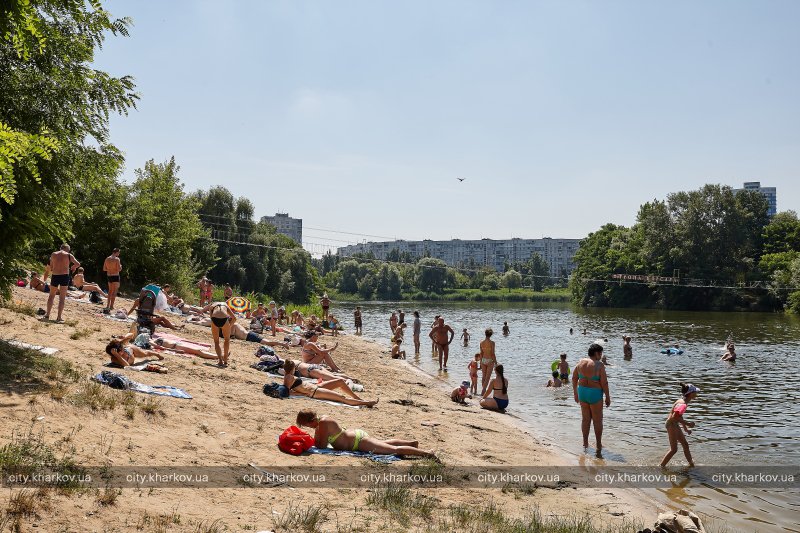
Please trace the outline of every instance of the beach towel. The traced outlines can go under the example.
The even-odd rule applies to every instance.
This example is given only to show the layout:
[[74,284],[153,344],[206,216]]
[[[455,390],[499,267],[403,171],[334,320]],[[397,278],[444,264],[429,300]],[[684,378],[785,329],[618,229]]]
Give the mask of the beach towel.
[[4,340],[4,342],[17,347],[22,348],[38,351],[46,355],[52,355],[60,350],[56,348],[46,347],[38,345],[34,345],[14,340]]
[[147,367],[151,365],[156,366],[160,366],[153,362],[147,362],[139,363],[135,365],[131,365],[124,367],[122,367],[118,364],[114,362],[108,362],[103,365],[104,367],[111,368],[127,370],[132,371],[148,371]]
[[211,344],[202,343],[202,342],[188,340],[173,334],[164,332],[159,332],[152,335],[152,339],[156,339],[160,338],[166,341],[173,342],[178,342],[183,343],[187,345],[192,348],[195,348],[199,350],[204,351],[211,347]]
[[401,457],[394,455],[379,455],[368,452],[357,451],[337,450],[330,448],[320,448],[312,447],[306,451],[311,454],[346,456],[362,458],[371,460],[375,462],[386,464],[402,460]]
[[162,396],[166,396],[184,399],[192,399],[192,396],[182,389],[170,386],[151,386],[136,382],[126,377],[111,371],[103,371],[92,378],[96,381],[116,389],[127,390],[131,390],[141,393]]
[[304,399],[312,401],[320,402],[335,406],[350,408],[359,409],[363,406],[354,406],[332,401],[319,399],[315,398],[310,398],[306,396],[300,395],[291,395],[286,399]]

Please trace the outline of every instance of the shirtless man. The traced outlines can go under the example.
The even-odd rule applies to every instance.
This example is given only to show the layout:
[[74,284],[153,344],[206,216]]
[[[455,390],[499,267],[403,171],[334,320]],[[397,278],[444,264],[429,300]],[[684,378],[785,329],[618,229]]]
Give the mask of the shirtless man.
[[439,370],[447,371],[447,364],[449,352],[449,345],[453,340],[455,333],[453,329],[448,325],[446,325],[443,317],[439,317],[437,324],[432,329],[429,336],[438,348],[439,356]]
[[108,285],[108,294],[107,307],[102,311],[106,314],[110,314],[113,309],[116,297],[120,284],[120,273],[122,269],[121,262],[119,258],[120,250],[119,248],[114,248],[111,255],[104,260],[103,271],[106,272]]
[[329,312],[330,302],[330,300],[328,296],[325,292],[320,300],[320,304],[322,308],[322,316],[326,318]]
[[90,292],[94,291],[98,292],[103,295],[104,298],[109,296],[101,289],[99,285],[86,281],[84,275],[84,267],[80,267],[76,269],[76,272],[73,278],[73,285],[80,291],[86,291]]
[[389,321],[390,329],[393,335],[398,325],[398,320],[396,312],[393,311],[389,319]]
[[62,315],[65,299],[70,281],[70,272],[74,272],[81,265],[70,252],[70,247],[66,244],[62,244],[59,250],[51,254],[49,268],[52,273],[50,284],[50,294],[48,298],[46,313],[42,320],[50,321],[50,314],[55,296],[59,293],[58,313],[56,323],[63,323]]
[[[245,341],[258,343],[269,346],[279,346],[287,348],[289,347],[289,343],[284,341],[269,341],[256,333],[248,330],[238,323],[234,323],[231,330],[234,338]],[[209,324],[210,326],[210,319]]]
[[419,355],[420,351],[420,341],[421,325],[421,321],[419,311],[415,310],[413,313],[414,317],[413,326],[413,338],[415,349],[415,355]]

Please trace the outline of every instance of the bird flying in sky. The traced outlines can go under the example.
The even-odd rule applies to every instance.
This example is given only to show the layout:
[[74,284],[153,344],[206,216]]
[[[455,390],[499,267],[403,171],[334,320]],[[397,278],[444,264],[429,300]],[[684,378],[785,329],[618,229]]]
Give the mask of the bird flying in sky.
[[463,182],[465,179],[466,178],[456,178],[461,182]]

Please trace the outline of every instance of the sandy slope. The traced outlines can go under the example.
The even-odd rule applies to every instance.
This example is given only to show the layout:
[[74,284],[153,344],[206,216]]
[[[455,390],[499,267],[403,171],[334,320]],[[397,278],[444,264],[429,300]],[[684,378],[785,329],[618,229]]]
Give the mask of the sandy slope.
[[[130,421],[121,409],[95,411],[51,399],[49,394],[9,385],[1,394],[0,445],[9,441],[13,431],[41,431],[45,441],[60,449],[72,451],[79,463],[90,465],[246,465],[251,462],[265,467],[285,465],[334,465],[364,467],[366,460],[346,457],[285,455],[276,448],[276,435],[293,423],[298,409],[312,407],[350,427],[361,427],[378,437],[405,437],[418,439],[422,448],[434,448],[447,465],[549,465],[569,463],[517,427],[509,416],[483,411],[475,406],[463,407],[450,402],[440,382],[415,370],[404,362],[391,360],[379,346],[346,334],[334,354],[340,367],[366,384],[365,398],[381,397],[376,409],[351,409],[305,400],[276,400],[262,395],[261,388],[268,376],[247,367],[253,360],[254,344],[233,340],[232,367],[222,370],[200,360],[167,355],[168,375],[132,371],[125,374],[143,383],[177,385],[194,396],[194,400],[160,399],[161,414],[149,416],[140,411]],[[51,495],[50,510],[23,521],[25,530],[50,531],[116,531],[153,530],[154,515],[180,515],[180,524],[170,524],[168,531],[191,530],[198,522],[220,520],[230,530],[272,530],[274,512],[283,513],[287,505],[326,504],[330,511],[324,530],[357,528],[404,530],[384,513],[365,507],[366,489],[274,489],[241,487],[201,489],[125,489],[113,506],[100,506],[93,491],[71,496]],[[427,491],[444,504],[493,502],[511,515],[521,515],[536,504],[546,513],[590,512],[600,521],[615,521],[636,515],[649,522],[656,514],[655,506],[633,491],[566,488],[541,488],[531,494],[495,489],[432,489]],[[43,322],[0,308],[0,337],[60,348],[57,356],[68,360],[88,375],[98,372],[106,359],[103,349],[111,334],[124,334],[127,325],[98,316],[99,306],[68,301],[64,319],[78,319],[76,326]],[[39,307],[45,304],[46,295],[16,288],[12,298]],[[209,329],[189,324],[180,334],[190,339],[211,343]],[[87,329],[92,332],[76,341],[69,338],[74,332]],[[411,399],[420,406],[402,406],[389,400]],[[402,461],[391,466],[407,467],[413,461]],[[280,353],[299,355],[298,347]]]

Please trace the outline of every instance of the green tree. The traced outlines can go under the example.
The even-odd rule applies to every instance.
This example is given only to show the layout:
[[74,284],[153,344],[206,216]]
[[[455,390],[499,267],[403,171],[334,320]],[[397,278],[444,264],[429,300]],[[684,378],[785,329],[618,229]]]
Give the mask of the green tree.
[[447,266],[445,262],[439,259],[427,257],[419,260],[416,265],[416,284],[419,289],[426,292],[442,293],[446,284],[447,274]]
[[375,275],[375,292],[380,299],[395,300],[401,298],[402,280],[399,270],[394,265],[382,264],[379,268]]
[[357,292],[362,298],[366,300],[371,299],[374,293],[376,284],[375,278],[372,273],[368,273],[368,274],[358,280],[357,285]]
[[550,272],[549,266],[539,253],[532,253],[527,265],[527,269],[530,273],[531,279],[531,285],[534,291],[541,291],[548,284]]
[[135,171],[137,178],[131,188],[131,195],[125,207],[131,230],[122,238],[122,248],[129,251],[125,257],[126,272],[131,282],[141,284],[150,281],[170,282],[180,290],[187,291],[193,286],[198,272],[197,265],[203,261],[192,257],[192,245],[196,239],[209,236],[197,217],[198,202],[195,198],[184,193],[183,186],[178,177],[179,168],[173,158],[164,163],[156,163],[152,160],[148,161],[143,168]]
[[100,180],[117,176],[123,161],[121,154],[109,140],[108,121],[112,113],[126,114],[138,99],[132,78],[125,76],[117,78],[93,68],[95,50],[103,44],[107,34],[127,35],[128,19],[115,19],[96,2],[90,5],[81,0],[7,0],[0,9],[0,286],[5,288],[17,273],[18,266],[34,258],[32,244],[36,239],[54,242],[72,237],[76,191],[81,187],[91,187]]
[[509,289],[514,289],[522,287],[522,275],[517,271],[512,269],[505,272],[502,278],[502,286]]
[[796,212],[792,211],[781,212],[776,214],[765,228],[763,233],[764,247],[764,253],[771,254],[785,252],[800,252],[800,222]]

